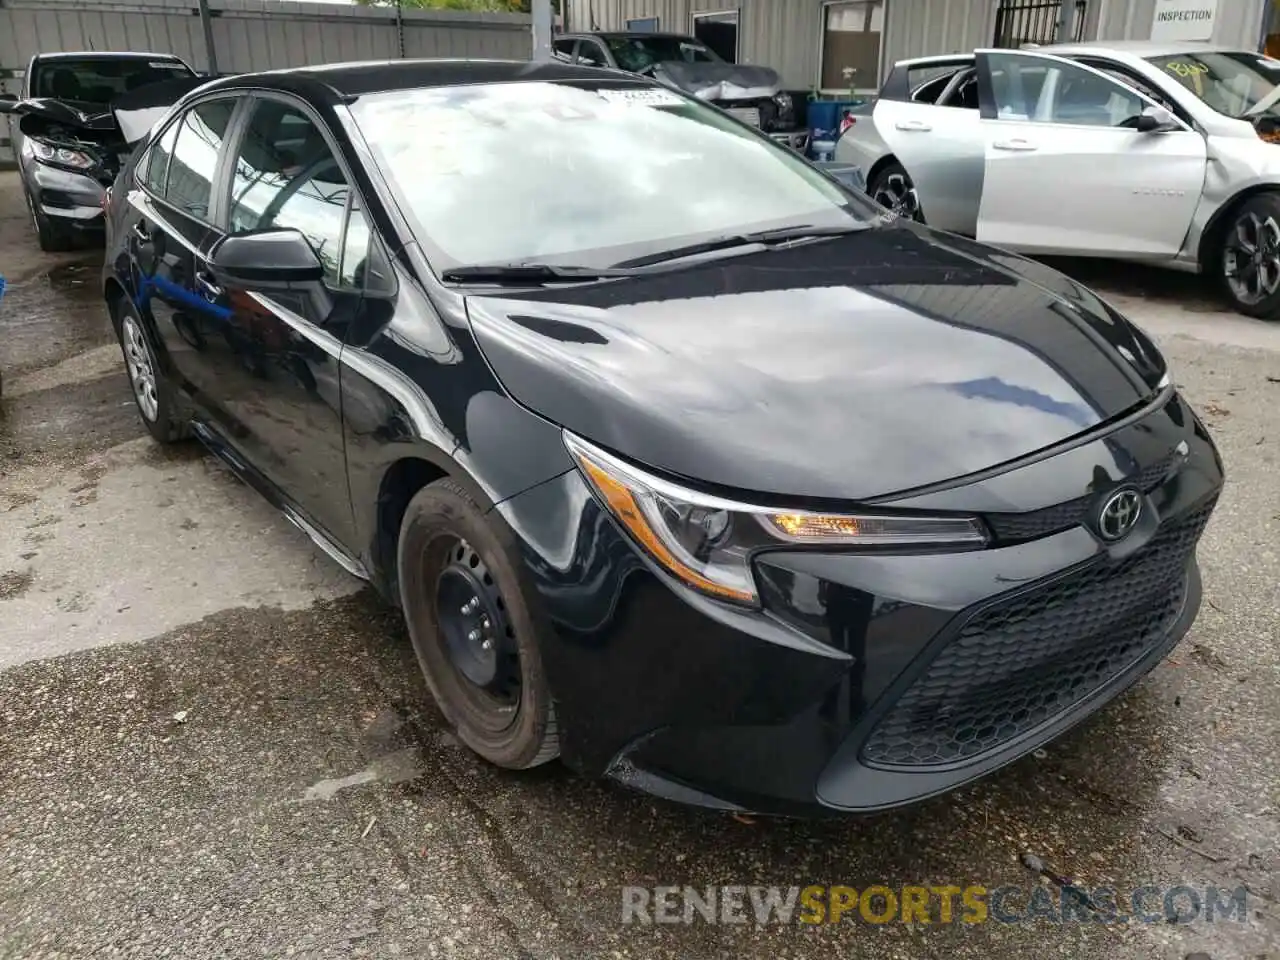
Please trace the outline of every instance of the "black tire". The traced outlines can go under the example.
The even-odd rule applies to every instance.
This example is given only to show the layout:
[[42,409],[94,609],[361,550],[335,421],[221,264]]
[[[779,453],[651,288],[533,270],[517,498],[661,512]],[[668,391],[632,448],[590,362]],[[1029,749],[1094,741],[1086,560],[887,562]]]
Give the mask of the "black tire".
[[[465,745],[492,764],[509,769],[525,769],[548,762],[560,754],[554,706],[543,668],[537,639],[546,627],[534,593],[526,583],[513,535],[500,518],[489,519],[468,493],[453,480],[441,479],[421,489],[409,503],[401,527],[398,548],[398,581],[401,603],[414,649],[430,690],[444,718]],[[465,584],[478,605],[470,614],[458,602],[457,586]],[[483,628],[482,636],[492,644],[481,651],[471,636]],[[475,674],[492,666],[494,677],[484,686]],[[459,661],[473,668],[470,677]]]
[[[174,388],[157,362],[157,355],[149,330],[127,297],[121,296],[114,305],[114,323],[139,417],[154,439],[165,444],[179,442],[191,436],[189,418],[179,405]],[[141,360],[150,368],[150,381],[140,375]]]
[[894,161],[877,170],[866,191],[875,200],[883,206],[900,216],[921,223],[925,222],[918,195],[911,177],[902,165]]
[[67,230],[53,223],[51,219],[36,209],[35,204],[28,192],[26,196],[27,203],[35,228],[40,249],[45,252],[64,252],[73,248],[73,238]]
[[1266,192],[1249,197],[1229,215],[1209,266],[1223,292],[1235,310],[1245,315],[1266,320],[1280,320],[1280,193]]

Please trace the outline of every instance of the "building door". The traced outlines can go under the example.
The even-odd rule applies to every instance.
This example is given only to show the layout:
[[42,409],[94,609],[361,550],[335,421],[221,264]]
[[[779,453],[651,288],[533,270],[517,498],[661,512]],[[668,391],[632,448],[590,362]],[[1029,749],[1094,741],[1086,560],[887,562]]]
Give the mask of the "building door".
[[1025,44],[1047,45],[1060,41],[1061,18],[1064,12],[1071,15],[1070,40],[1078,42],[1084,39],[1088,0],[1004,0],[998,0],[993,45],[1000,48],[1018,48]]
[[736,64],[738,57],[739,11],[733,10],[717,12],[693,14],[693,30],[695,37],[701,41],[724,60]]

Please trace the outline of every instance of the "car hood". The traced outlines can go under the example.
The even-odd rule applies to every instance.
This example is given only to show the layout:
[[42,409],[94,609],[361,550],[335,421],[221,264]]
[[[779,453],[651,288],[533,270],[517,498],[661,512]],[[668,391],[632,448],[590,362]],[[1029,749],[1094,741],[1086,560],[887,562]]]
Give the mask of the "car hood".
[[663,61],[654,65],[654,77],[701,99],[709,101],[759,99],[774,96],[781,88],[781,77],[776,71],[769,67],[710,62]]
[[496,375],[515,399],[559,425],[660,472],[720,487],[795,498],[867,500],[962,477],[1055,445],[1130,410],[1156,392],[1164,364],[1147,338],[1066,278],[1039,265],[901,222],[843,237],[616,281],[501,296],[468,296],[468,312],[475,337]]
[[108,144],[133,144],[144,138],[154,124],[171,106],[188,93],[209,81],[209,77],[191,76],[147,85],[123,94],[107,106],[97,105],[46,97],[0,102],[0,112],[19,116],[19,130],[26,136],[57,139],[69,138]]

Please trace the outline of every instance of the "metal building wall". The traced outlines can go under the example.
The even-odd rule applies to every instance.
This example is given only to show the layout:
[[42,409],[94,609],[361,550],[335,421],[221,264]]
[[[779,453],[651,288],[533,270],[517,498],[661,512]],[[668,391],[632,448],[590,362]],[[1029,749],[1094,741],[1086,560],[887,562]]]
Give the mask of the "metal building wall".
[[[399,29],[394,9],[271,0],[210,0],[212,34],[219,72],[239,72],[353,60],[388,59],[400,57],[402,29],[405,57],[459,57],[529,59],[532,49],[530,17],[522,15],[473,13],[444,10],[404,10]],[[199,10],[193,0],[0,0],[0,92],[20,93],[23,71],[34,53],[76,50],[128,50],[173,53],[198,70],[208,69],[208,62]],[[13,159],[4,124],[0,125],[0,165]]]
[[[743,62],[770,66],[779,71],[788,89],[808,89],[818,82],[824,5],[822,0],[568,0],[570,30],[590,30],[593,22],[602,30],[624,29],[628,19],[658,16],[662,31],[691,32],[693,13],[736,9],[740,10],[740,58]],[[971,49],[989,42],[994,28],[995,0],[887,0],[882,72],[895,61],[907,57]]]

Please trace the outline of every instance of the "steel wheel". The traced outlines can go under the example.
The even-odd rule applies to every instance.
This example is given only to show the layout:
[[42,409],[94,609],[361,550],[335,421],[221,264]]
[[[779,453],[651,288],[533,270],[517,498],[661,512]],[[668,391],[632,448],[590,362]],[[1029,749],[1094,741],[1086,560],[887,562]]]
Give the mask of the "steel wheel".
[[156,423],[159,412],[159,402],[154,364],[149,347],[136,319],[127,313],[121,320],[121,328],[125,359],[135,399],[142,416],[150,423]]
[[1223,255],[1223,277],[1232,296],[1242,305],[1254,305],[1275,294],[1280,288],[1280,228],[1275,217],[1270,215],[1262,216],[1252,211],[1246,211],[1237,221],[1226,237]]
[[923,218],[918,195],[913,182],[905,170],[899,164],[893,164],[877,176],[871,190],[872,199],[902,218],[923,222]]
[[466,540],[444,536],[431,549],[443,549],[446,559],[434,587],[439,627],[450,664],[467,682],[468,693],[499,713],[492,718],[505,717],[504,727],[512,721],[520,699],[521,683],[520,659],[514,629],[507,614],[507,606],[492,575],[476,550]]

